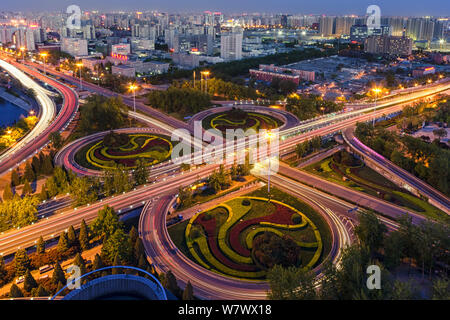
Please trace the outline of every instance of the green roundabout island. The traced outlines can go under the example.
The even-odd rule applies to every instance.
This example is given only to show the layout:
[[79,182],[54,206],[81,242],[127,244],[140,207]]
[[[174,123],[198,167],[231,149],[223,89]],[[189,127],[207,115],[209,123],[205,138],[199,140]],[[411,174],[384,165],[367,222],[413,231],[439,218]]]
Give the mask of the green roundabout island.
[[136,160],[141,160],[147,165],[152,165],[160,163],[168,159],[171,155],[174,145],[170,140],[170,137],[153,133],[118,133],[111,131],[101,139],[91,142],[80,148],[75,155],[75,161],[80,165],[85,168],[96,170],[111,169],[119,165],[123,166],[130,169],[136,167]]
[[283,126],[284,122],[277,118],[269,115],[256,112],[245,111],[234,107],[227,111],[212,114],[204,118],[202,122],[204,129],[216,129],[225,134],[227,129],[240,129],[247,130],[252,129],[258,132],[263,129],[270,130]]
[[219,204],[205,211],[199,212],[189,220],[169,228],[169,232],[174,242],[187,257],[209,270],[228,276],[245,279],[264,280],[268,270],[275,265],[294,266],[306,269],[312,269],[321,263],[331,250],[331,232],[327,224],[322,217],[307,204],[276,189],[272,189],[270,202],[265,191],[261,189],[241,197],[237,197]]

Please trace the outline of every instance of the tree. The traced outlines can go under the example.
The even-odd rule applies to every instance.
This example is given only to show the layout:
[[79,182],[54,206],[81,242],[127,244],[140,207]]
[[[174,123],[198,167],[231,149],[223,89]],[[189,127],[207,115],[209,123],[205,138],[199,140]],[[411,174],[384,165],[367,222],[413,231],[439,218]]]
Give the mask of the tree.
[[107,238],[103,245],[101,253],[103,257],[107,260],[112,261],[116,256],[121,261],[130,261],[132,254],[132,249],[129,243],[128,238],[124,231],[121,229],[117,229],[114,234]]
[[134,245],[136,241],[139,236],[137,229],[136,230],[135,226],[132,226],[132,227],[129,232],[129,236],[130,242],[134,247]]
[[418,298],[418,293],[416,289],[415,291],[413,284],[409,281],[405,282],[398,281],[394,281],[391,291],[390,295],[391,300],[413,300]]
[[55,149],[59,149],[61,148],[63,144],[63,140],[59,131],[53,131],[55,132],[51,132],[49,137],[51,142],[52,142],[53,146]]
[[114,234],[116,230],[122,227],[122,223],[120,222],[118,217],[114,210],[114,209],[106,205],[100,210],[99,210],[97,218],[93,222],[91,226],[92,232],[97,236],[107,238]]
[[293,267],[284,268],[280,265],[276,265],[268,271],[267,277],[271,288],[268,297],[273,300],[312,300],[318,298],[314,287],[315,276],[313,272],[309,271],[305,271],[299,268]]
[[6,275],[7,271],[5,267],[4,259],[3,256],[0,256],[0,279],[1,279]]
[[84,219],[83,219],[80,226],[80,230],[78,239],[80,246],[82,250],[87,250],[89,247],[89,237],[88,228]]
[[35,297],[46,297],[50,295],[50,293],[41,285],[38,286],[38,287],[32,290],[32,296]]
[[16,276],[21,276],[25,274],[26,272],[30,267],[31,261],[26,252],[24,249],[18,249],[16,252],[14,260],[15,262],[15,272]]
[[70,195],[74,202],[73,205],[75,207],[80,206],[91,203],[97,200],[98,197],[96,192],[93,192],[92,188],[92,184],[89,182],[87,177],[77,177],[70,183]]
[[442,139],[442,138],[447,136],[447,132],[445,128],[440,128],[433,130],[433,134],[436,136],[440,139]]
[[24,296],[22,291],[21,290],[16,284],[12,284],[11,289],[10,287],[9,297],[14,298],[19,298]]
[[191,188],[187,187],[184,188],[180,187],[179,190],[178,194],[178,198],[180,202],[181,207],[187,207],[191,205],[192,203],[192,192]]
[[141,238],[137,238],[134,245],[134,256],[136,260],[137,261],[141,256],[145,256],[145,251],[143,243]]
[[29,182],[27,181],[29,180],[25,180],[23,189],[22,190],[22,197],[26,196],[27,195],[32,194],[33,192],[32,188]]
[[133,172],[133,178],[135,182],[136,185],[142,185],[146,183],[147,183],[149,175],[148,166],[147,168],[146,163],[143,159],[138,159],[136,162],[136,167]]
[[387,231],[387,227],[379,220],[373,212],[360,212],[358,217],[360,222],[358,226],[356,226],[355,231],[361,243],[369,248],[372,255],[374,253],[383,245],[384,235]]
[[192,300],[194,299],[193,294],[193,288],[190,281],[188,281],[182,295],[182,300]]
[[96,254],[94,258],[93,266],[93,270],[97,270],[103,267],[104,265],[100,255],[98,254]]
[[54,285],[58,285],[60,283],[65,283],[66,281],[65,275],[63,271],[59,262],[58,261],[55,265],[51,280]]
[[25,168],[24,178],[29,181],[34,181],[36,178],[35,172],[33,170],[29,162],[27,162]]
[[39,195],[39,200],[41,201],[45,201],[49,199],[49,195],[46,184],[43,184],[41,190],[40,194]]
[[403,241],[402,236],[398,231],[394,231],[389,234],[389,236],[385,237],[383,248],[384,248],[384,263],[388,269],[392,270],[399,265],[403,257],[404,245]]
[[41,254],[45,253],[45,242],[42,236],[41,235],[37,243],[36,248],[36,252],[37,254]]
[[68,244],[67,236],[66,232],[63,231],[60,235],[57,247],[58,252],[63,253],[67,251],[69,247],[69,242]]
[[42,170],[41,165],[42,165],[40,161],[38,156],[34,156],[32,159],[31,165],[33,170],[36,174],[37,176]]
[[115,97],[109,98],[99,95],[95,95],[88,97],[86,102],[80,110],[79,131],[85,133],[90,133],[115,129],[124,125],[126,120],[125,115],[128,109],[124,104],[121,98],[117,98]]
[[316,151],[320,149],[321,145],[321,138],[317,136],[316,136],[311,139],[311,145],[313,149],[314,150]]
[[[118,255],[116,255],[113,261],[112,265],[115,266],[121,266],[122,264],[120,260]],[[112,274],[120,274],[120,268],[113,268],[112,270]]]
[[162,283],[163,287],[165,288],[175,295],[179,297],[180,295],[181,290],[173,273],[169,270],[164,276]]
[[14,195],[12,191],[11,186],[8,184],[7,184],[4,189],[3,194],[3,199],[4,201],[8,201],[13,199]]
[[41,168],[42,173],[48,175],[52,174],[52,173],[54,169],[51,157],[50,155],[44,155],[43,158],[43,160]]
[[25,274],[24,283],[24,290],[27,292],[31,292],[32,289],[37,287],[38,285],[36,281],[32,275],[31,274],[29,270],[27,270]]
[[20,185],[20,178],[17,167],[16,169],[13,170],[11,174],[11,186],[14,187]]
[[77,237],[74,229],[72,225],[71,225],[68,230],[67,237],[68,242],[68,246],[71,247],[76,246],[78,243]]
[[82,275],[86,273],[86,267],[85,263],[86,263],[84,259],[83,258],[80,253],[77,253],[74,259],[73,264],[74,265],[78,266],[80,269],[81,275]]
[[138,265],[137,263],[138,268],[145,270],[148,268],[148,264],[146,259],[144,255],[141,255],[138,260]]
[[20,228],[28,225],[36,221],[37,219],[36,213],[38,212],[36,207],[39,201],[37,197],[25,196],[23,199],[16,195],[12,200],[6,201],[0,204],[0,228],[2,231],[11,228]]
[[433,282],[432,295],[432,299],[435,300],[449,300],[450,298],[450,281],[447,279],[443,278],[439,278]]
[[297,156],[297,158],[302,158],[307,151],[308,147],[307,149],[308,144],[304,142],[302,142],[298,144],[297,143],[295,151]]

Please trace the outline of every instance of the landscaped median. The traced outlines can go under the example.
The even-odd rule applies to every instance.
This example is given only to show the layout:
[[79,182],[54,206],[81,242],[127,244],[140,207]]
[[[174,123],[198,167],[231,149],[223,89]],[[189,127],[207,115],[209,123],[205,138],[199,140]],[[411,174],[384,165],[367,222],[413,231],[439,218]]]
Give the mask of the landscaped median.
[[[184,239],[176,235],[172,236],[175,243],[190,258],[206,269],[229,276],[246,279],[265,279],[266,273],[274,264],[293,265],[306,269],[310,269],[318,265],[327,254],[331,246],[330,230],[323,221],[319,222],[320,228],[308,217],[314,210],[302,202],[288,195],[276,189],[275,196],[270,199],[263,196],[240,196],[232,199],[201,212],[196,213],[188,222],[184,230]],[[314,212],[314,219],[317,223],[320,216]],[[289,199],[289,204],[284,202],[282,198]],[[172,229],[180,233],[180,228]],[[300,203],[299,208],[292,206]],[[298,209],[306,209],[304,213]],[[184,240],[184,243],[176,243]]]
[[148,133],[137,133],[129,134],[110,132],[103,138],[83,146],[75,155],[75,161],[83,167],[94,170],[111,169],[118,165],[122,165],[127,168],[134,168],[138,159],[142,160],[148,165],[154,165],[169,159],[175,144],[171,142],[169,137],[158,134]]

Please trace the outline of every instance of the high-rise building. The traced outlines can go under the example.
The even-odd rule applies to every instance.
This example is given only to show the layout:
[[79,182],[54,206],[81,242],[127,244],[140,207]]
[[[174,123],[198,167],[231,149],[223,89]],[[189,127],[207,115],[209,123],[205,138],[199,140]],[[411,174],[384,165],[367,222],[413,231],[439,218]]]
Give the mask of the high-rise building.
[[242,48],[243,34],[242,29],[238,28],[234,28],[232,32],[222,33],[221,36],[221,57],[225,60],[238,60],[242,58]]
[[82,27],[83,37],[85,39],[91,40],[92,39],[96,39],[95,28],[94,26],[90,25],[86,25]]
[[36,49],[33,30],[28,28],[19,28],[13,33],[12,37],[12,41],[15,45],[17,49],[22,47],[27,48],[25,49],[29,51],[33,51]]
[[434,29],[435,22],[429,18],[411,18],[407,20],[406,27],[406,35],[414,40],[425,40],[430,41],[433,39]]
[[345,16],[343,17],[337,17],[336,20],[335,34],[338,36],[345,35],[349,35],[350,33],[351,26],[353,26],[355,22],[355,18],[353,17]]
[[333,30],[335,19],[335,17],[327,16],[323,16],[320,18],[319,27],[319,34],[323,37],[328,37],[333,35]]
[[87,56],[88,54],[88,43],[86,39],[72,38],[61,38],[61,51],[65,52],[75,57],[80,56]]
[[404,56],[411,55],[412,51],[412,39],[408,37],[388,36],[370,36],[365,39],[364,48],[365,52],[376,54],[382,54],[397,55]]
[[404,29],[405,25],[405,18],[401,17],[390,17],[385,19],[387,21],[382,21],[382,23],[387,25],[390,27],[391,35],[394,36],[403,36]]

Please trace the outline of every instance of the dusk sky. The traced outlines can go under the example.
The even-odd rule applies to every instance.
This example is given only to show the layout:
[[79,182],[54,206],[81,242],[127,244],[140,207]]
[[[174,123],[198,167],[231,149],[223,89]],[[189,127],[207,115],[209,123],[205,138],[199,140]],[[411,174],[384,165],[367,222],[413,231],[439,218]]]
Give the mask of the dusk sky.
[[31,0],[9,1],[2,0],[0,10],[25,11],[64,11],[67,6],[73,4],[79,5],[83,11],[96,9],[105,11],[120,10],[142,10],[151,9],[174,12],[203,11],[203,10],[220,11],[227,13],[252,12],[296,13],[315,14],[364,14],[368,5],[375,4],[380,6],[382,15],[438,15],[442,16],[450,15],[450,1],[436,0],[385,0],[381,1],[369,0],[317,0],[313,1],[295,0],[248,0],[244,1],[240,0],[162,0],[42,0]]

